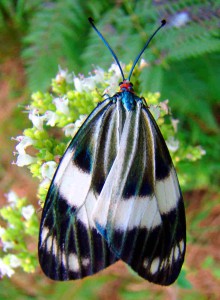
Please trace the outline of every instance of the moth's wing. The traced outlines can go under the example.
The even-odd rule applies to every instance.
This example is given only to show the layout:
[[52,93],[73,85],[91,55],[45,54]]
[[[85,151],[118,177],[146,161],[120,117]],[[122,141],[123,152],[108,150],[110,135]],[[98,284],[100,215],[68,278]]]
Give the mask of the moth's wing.
[[139,101],[134,111],[128,113],[124,126],[118,153],[101,193],[97,203],[93,218],[97,227],[100,232],[106,239],[110,247],[115,254],[127,263],[141,276],[149,281],[163,285],[169,285],[175,281],[181,269],[184,259],[186,234],[184,205],[176,173],[172,163],[168,149],[157,125],[147,108],[143,107]]
[[[110,251],[107,243],[97,230],[91,217],[92,212],[96,204],[97,191],[104,182],[116,154],[115,136],[110,133],[117,125],[116,106],[109,99],[104,101],[92,112],[73,139],[66,151],[55,174],[48,192],[42,215],[39,237],[39,258],[40,264],[45,274],[50,278],[56,280],[68,280],[81,278],[95,273],[115,262],[118,258]],[[105,150],[105,154],[99,156],[105,148],[105,137],[110,134],[115,137],[109,140],[109,149]],[[103,175],[101,183],[95,178],[99,173]],[[106,156],[109,156],[108,165],[104,167],[104,160]],[[111,122],[111,127],[109,124],[109,119]],[[111,155],[108,153],[111,149]]]

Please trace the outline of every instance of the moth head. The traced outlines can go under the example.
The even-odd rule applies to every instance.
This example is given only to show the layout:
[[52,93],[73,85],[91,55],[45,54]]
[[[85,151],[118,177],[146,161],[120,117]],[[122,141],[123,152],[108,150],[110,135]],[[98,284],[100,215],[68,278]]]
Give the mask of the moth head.
[[122,80],[124,81],[119,83],[120,91],[120,92],[127,91],[134,93],[133,86],[133,84],[128,80]]

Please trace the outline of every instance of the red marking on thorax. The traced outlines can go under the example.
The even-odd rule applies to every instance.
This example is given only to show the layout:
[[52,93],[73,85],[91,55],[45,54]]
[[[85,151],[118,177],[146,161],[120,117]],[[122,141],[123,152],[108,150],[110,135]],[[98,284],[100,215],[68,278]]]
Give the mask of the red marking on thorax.
[[125,91],[125,90],[130,92],[133,93],[134,93],[133,86],[133,84],[127,80],[124,80],[120,85],[119,83],[120,91],[121,92]]

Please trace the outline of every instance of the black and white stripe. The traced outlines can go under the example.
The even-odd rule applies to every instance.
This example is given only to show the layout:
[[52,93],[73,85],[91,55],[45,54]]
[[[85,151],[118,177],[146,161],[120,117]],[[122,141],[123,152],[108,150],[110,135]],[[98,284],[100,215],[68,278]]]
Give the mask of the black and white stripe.
[[141,276],[153,282],[165,285],[171,284],[178,276],[184,259],[185,249],[185,217],[182,197],[176,173],[164,140],[155,121],[141,99],[132,94],[134,103],[130,111],[123,104],[123,93],[103,101],[92,113],[85,122],[67,149],[57,170],[48,193],[42,217],[39,244],[39,257],[40,263],[46,275],[55,280],[64,280],[81,278],[95,273],[120,259],[124,260]]

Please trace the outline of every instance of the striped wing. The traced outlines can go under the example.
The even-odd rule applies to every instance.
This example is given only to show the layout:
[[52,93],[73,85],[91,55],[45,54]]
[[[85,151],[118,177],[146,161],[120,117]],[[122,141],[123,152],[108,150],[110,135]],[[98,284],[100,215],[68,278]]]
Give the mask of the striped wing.
[[45,274],[52,279],[57,280],[65,280],[81,278],[95,273],[115,262],[117,259],[116,255],[110,250],[106,241],[97,230],[91,216],[98,196],[115,158],[118,144],[116,132],[116,127],[119,128],[120,117],[118,115],[116,105],[109,99],[104,101],[92,112],[78,132],[67,149],[55,174],[48,193],[42,215],[39,238],[39,260],[42,268]]
[[118,152],[100,195],[93,214],[93,218],[99,231],[105,238],[111,250],[119,257],[131,266],[139,275],[148,280],[163,285],[168,285],[174,282],[178,276],[184,260],[186,234],[184,205],[176,173],[164,140],[157,125],[148,109],[139,101],[134,109],[126,114]]

